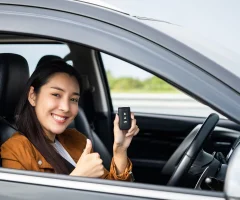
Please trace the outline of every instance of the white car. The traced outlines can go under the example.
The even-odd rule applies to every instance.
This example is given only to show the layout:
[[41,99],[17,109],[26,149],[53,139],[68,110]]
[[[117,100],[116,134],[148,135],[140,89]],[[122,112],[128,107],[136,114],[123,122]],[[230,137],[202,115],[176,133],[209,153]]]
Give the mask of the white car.
[[[81,98],[81,105],[79,105],[79,115],[71,126],[83,133],[93,141],[95,151],[99,152],[107,169],[111,159],[113,138],[112,131],[112,124],[116,110],[115,106],[114,91],[110,86],[111,77],[107,75],[107,70],[111,69],[113,73],[122,71],[120,63],[129,69],[129,76],[135,77],[139,70],[149,74],[157,80],[155,86],[163,82],[174,88],[180,93],[188,95],[193,101],[197,100],[200,110],[194,110],[189,106],[188,114],[177,111],[177,107],[168,112],[159,107],[158,99],[152,98],[146,93],[146,105],[156,106],[151,111],[139,110],[137,104],[133,109],[141,131],[137,137],[133,139],[128,155],[133,163],[133,172],[136,182],[126,182],[77,177],[28,171],[0,168],[0,199],[114,199],[164,199],[171,200],[204,199],[208,200],[235,199],[240,199],[240,179],[238,166],[240,151],[238,146],[240,133],[240,75],[238,71],[238,57],[219,48],[215,48],[207,42],[184,31],[179,27],[168,23],[132,16],[116,8],[95,1],[43,0],[39,1],[35,0],[0,0],[0,144],[4,143],[14,132],[14,110],[31,71],[36,67],[38,62],[44,62],[59,57],[72,65],[83,75],[86,86],[86,93]],[[111,66],[106,66],[105,56],[113,59]],[[212,114],[198,114],[207,107]],[[180,104],[187,104],[185,98],[179,99]],[[128,96],[122,103],[129,102]],[[132,102],[138,102],[137,96]]]

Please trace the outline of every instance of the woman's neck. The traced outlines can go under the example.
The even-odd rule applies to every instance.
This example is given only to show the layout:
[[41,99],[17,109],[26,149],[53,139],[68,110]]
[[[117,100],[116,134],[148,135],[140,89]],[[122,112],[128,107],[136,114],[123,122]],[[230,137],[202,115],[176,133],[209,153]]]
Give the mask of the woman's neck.
[[55,135],[51,134],[47,134],[47,137],[53,142],[55,142]]
[[44,131],[46,135],[50,141],[55,142],[56,135],[48,131]]

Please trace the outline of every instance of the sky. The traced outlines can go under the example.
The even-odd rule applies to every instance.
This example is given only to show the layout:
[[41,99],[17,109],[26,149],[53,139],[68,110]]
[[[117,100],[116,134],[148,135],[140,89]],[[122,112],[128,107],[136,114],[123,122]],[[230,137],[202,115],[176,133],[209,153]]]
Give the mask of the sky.
[[113,5],[133,15],[144,16],[155,18],[171,22],[193,30],[197,32],[202,35],[214,40],[219,43],[230,49],[233,49],[240,54],[240,42],[239,38],[240,30],[240,14],[239,10],[240,6],[240,0],[102,0],[105,2]]
[[[240,41],[239,37],[240,33],[240,14],[239,10],[240,6],[240,0],[102,0],[105,2],[119,8],[124,11],[134,16],[141,16],[159,19],[173,23],[192,31],[210,40],[219,44],[228,50],[236,52],[240,55]],[[136,74],[140,79],[148,78],[149,74],[139,71],[135,73],[134,67],[128,67],[125,63],[115,62],[114,68],[118,69],[116,76],[120,76],[130,74]],[[111,59],[107,59],[105,62],[107,66],[112,66]]]

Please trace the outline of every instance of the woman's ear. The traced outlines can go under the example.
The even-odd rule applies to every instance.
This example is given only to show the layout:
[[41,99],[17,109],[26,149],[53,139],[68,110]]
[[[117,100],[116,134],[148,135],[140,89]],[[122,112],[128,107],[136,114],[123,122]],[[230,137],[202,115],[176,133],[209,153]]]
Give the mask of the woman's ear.
[[32,85],[29,90],[28,96],[28,100],[30,104],[34,107],[36,106],[36,93],[34,92],[34,88]]

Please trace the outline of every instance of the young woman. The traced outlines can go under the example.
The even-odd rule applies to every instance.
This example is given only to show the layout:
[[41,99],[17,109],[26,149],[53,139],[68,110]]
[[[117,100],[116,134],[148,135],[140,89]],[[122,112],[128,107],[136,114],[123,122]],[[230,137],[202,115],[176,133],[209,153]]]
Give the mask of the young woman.
[[131,175],[132,165],[130,161],[127,157],[127,151],[132,139],[139,131],[134,115],[132,113],[132,125],[129,131],[121,131],[119,128],[119,118],[117,114],[114,121],[114,133],[113,158],[109,172],[103,167],[101,158],[98,153],[93,153],[91,141],[75,129],[67,129],[68,125],[73,121],[78,112],[78,104],[80,97],[80,76],[74,68],[60,60],[47,63],[36,69],[28,81],[26,89],[20,101],[17,111],[16,125],[17,125],[19,132],[17,132],[1,146],[2,167],[11,168],[63,174],[69,174],[74,176],[99,177],[107,179],[124,180],[131,180]]

